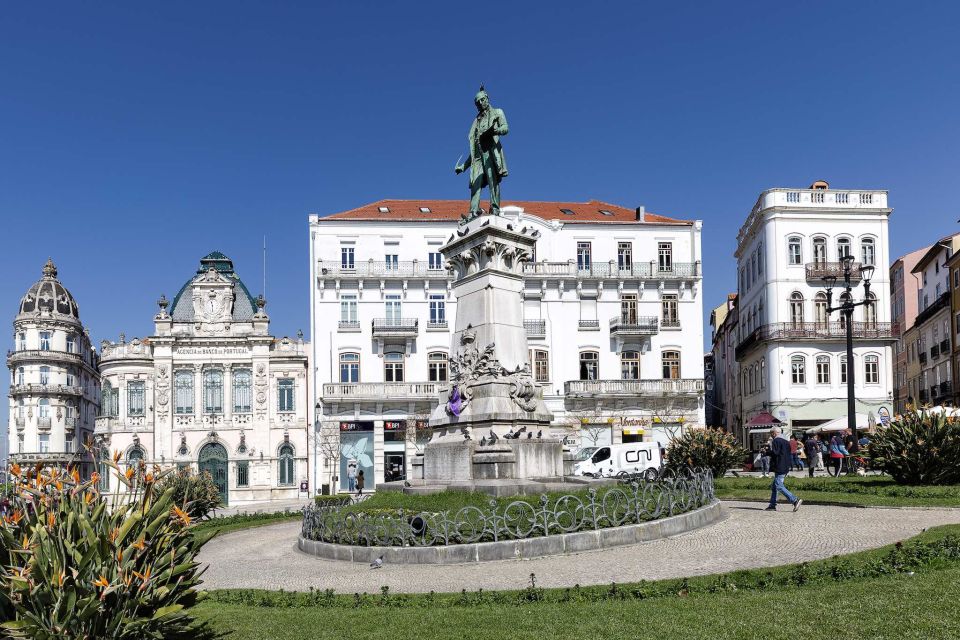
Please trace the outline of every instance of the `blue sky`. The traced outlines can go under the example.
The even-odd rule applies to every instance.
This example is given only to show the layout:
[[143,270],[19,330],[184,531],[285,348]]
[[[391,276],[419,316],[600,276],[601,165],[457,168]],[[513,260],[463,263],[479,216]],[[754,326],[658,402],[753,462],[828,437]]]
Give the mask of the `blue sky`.
[[4,240],[0,261],[0,318],[13,318],[20,295],[37,279],[46,256],[53,256],[95,340],[149,334],[159,293],[172,297],[207,252],[217,248],[230,256],[255,296],[261,289],[261,239],[268,237],[267,307],[277,336],[309,330],[307,214],[339,211],[382,198],[466,198],[466,181],[451,174],[473,112],[472,96],[481,81],[508,115],[512,131],[505,141],[511,168],[504,199],[603,200],[673,216],[704,219],[705,313],[735,287],[733,252],[737,230],[761,189],[827,180],[837,188],[885,188],[891,191],[893,253],[905,253],[955,229],[960,53],[956,32],[960,9],[948,3],[472,3],[102,2],[7,4],[0,19],[0,213]]

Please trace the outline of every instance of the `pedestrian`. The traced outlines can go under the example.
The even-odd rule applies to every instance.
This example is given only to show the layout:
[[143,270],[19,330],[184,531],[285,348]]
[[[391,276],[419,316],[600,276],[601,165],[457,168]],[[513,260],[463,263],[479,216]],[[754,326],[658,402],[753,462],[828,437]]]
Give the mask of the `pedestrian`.
[[789,444],[791,456],[792,468],[801,471],[804,469],[804,465],[799,456],[801,447],[799,442],[794,434],[790,435]]
[[759,469],[762,473],[762,477],[766,478],[769,472],[770,466],[770,448],[768,444],[763,444],[759,453]]
[[842,439],[838,432],[830,438],[829,455],[834,470],[832,473],[828,471],[832,476],[837,477],[840,475],[841,468],[844,455],[843,451],[845,450]]
[[356,478],[357,496],[362,496],[365,482],[364,476],[364,472],[361,468],[357,474]]
[[350,460],[347,465],[347,470],[348,490],[351,494],[356,489],[357,469],[357,462],[354,460]]
[[773,438],[771,449],[771,468],[775,477],[771,486],[771,497],[769,505],[766,510],[771,511],[777,511],[778,493],[782,493],[793,506],[793,512],[797,511],[802,504],[802,500],[790,492],[784,485],[784,480],[791,468],[790,442],[782,436],[779,428],[775,427],[770,431]]
[[803,449],[807,457],[808,471],[809,477],[814,477],[817,465],[816,462],[817,456],[822,456],[821,451],[821,444],[818,436],[814,435],[808,437],[804,444],[804,448]]
[[814,436],[819,448],[816,454],[816,469],[820,471],[825,471],[823,455],[829,452],[827,445],[819,434]]

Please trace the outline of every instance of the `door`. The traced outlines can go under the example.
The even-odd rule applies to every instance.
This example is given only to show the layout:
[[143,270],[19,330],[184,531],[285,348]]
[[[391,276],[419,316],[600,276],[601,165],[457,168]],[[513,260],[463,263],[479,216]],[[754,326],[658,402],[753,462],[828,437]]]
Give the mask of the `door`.
[[228,506],[228,459],[227,452],[223,446],[217,443],[209,443],[200,450],[198,461],[199,472],[203,474],[204,470],[210,474],[219,492],[221,501],[223,506]]

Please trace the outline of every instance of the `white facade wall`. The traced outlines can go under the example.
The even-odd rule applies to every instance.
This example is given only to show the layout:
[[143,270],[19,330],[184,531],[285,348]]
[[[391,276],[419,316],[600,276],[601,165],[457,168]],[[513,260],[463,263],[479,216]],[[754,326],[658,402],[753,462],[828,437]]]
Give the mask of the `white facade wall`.
[[[524,312],[530,349],[547,353],[547,367],[540,381],[547,406],[555,414],[557,430],[584,422],[604,424],[603,441],[618,441],[626,431],[645,429],[644,437],[665,440],[684,424],[703,424],[703,378],[700,223],[571,223],[542,219],[515,206],[502,209],[508,220],[540,230],[534,263],[526,266]],[[311,216],[311,324],[318,410],[317,429],[335,433],[340,423],[359,423],[363,429],[371,429],[374,484],[391,475],[384,457],[384,422],[425,420],[435,405],[446,380],[429,381],[429,354],[449,354],[457,302],[451,298],[452,281],[439,262],[431,270],[429,254],[439,250],[457,229],[456,221],[343,220]],[[637,318],[652,318],[658,325],[651,335],[631,335],[610,326],[613,319],[619,320],[623,296],[636,296]],[[388,296],[397,296],[404,322],[417,322],[405,335],[383,337],[374,327],[374,320],[388,318]],[[621,380],[621,351],[639,351],[639,380],[625,387]],[[340,357],[344,353],[359,354],[359,384],[340,384]],[[402,353],[404,383],[385,386],[385,354]],[[597,353],[598,379],[581,384],[580,352]],[[675,271],[658,276],[658,247],[660,242],[671,242]],[[679,379],[664,382],[663,351],[677,351],[680,355]],[[678,326],[662,326],[662,297],[677,296]],[[446,325],[431,324],[430,296],[444,296]],[[357,296],[357,325],[340,325],[346,296]],[[317,483],[329,483],[334,464],[318,454]],[[578,243],[590,243],[591,269],[577,269]],[[633,259],[629,269],[618,268],[619,243],[631,243]],[[413,443],[392,443],[386,447],[409,458],[417,449]],[[342,249],[353,248],[354,269],[342,269]],[[385,255],[397,255],[398,267],[395,271],[384,269]],[[341,473],[339,489],[347,488]]]

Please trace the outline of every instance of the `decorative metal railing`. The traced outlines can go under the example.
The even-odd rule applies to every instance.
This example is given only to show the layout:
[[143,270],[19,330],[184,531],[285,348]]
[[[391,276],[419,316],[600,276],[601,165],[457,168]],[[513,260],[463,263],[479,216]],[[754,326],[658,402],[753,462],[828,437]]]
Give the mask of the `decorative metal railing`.
[[701,276],[699,262],[689,263],[674,263],[661,265],[655,261],[620,264],[616,261],[580,263],[571,260],[564,262],[550,262],[546,261],[525,263],[523,267],[523,275],[552,278],[558,277],[631,279],[638,278],[661,279],[695,279]]
[[427,261],[371,261],[358,261],[352,264],[345,264],[338,262],[320,261],[318,272],[320,278],[393,277],[422,277],[432,279],[451,279],[450,275],[442,265],[432,265]]
[[[805,265],[806,280],[811,281],[822,281],[828,278],[836,278],[838,283],[843,284],[845,275],[845,268],[843,262],[816,261]],[[862,278],[861,270],[862,264],[858,262],[851,264],[851,282],[859,282]]]
[[403,382],[399,383],[385,382],[375,382],[359,383],[326,383],[322,385],[322,396],[323,400],[378,399],[388,400],[403,399],[436,399],[440,386],[433,382]]
[[659,325],[659,318],[655,316],[627,316],[619,315],[609,319],[610,334],[652,335],[658,333]]
[[686,394],[698,394],[704,392],[704,379],[644,379],[634,380],[612,379],[610,380],[585,380],[565,381],[564,386],[564,393],[568,396],[623,396],[632,397],[655,396]]
[[546,333],[545,320],[539,319],[541,320],[524,320],[524,327],[529,338],[541,337],[545,337]]
[[337,506],[309,506],[304,509],[302,536],[307,539],[346,545],[411,547],[465,544],[493,541],[515,540],[637,524],[683,513],[708,505],[714,500],[713,475],[709,470],[668,473],[651,482],[637,481],[601,492],[592,489],[583,494],[565,494],[553,500],[542,494],[537,502],[517,500],[502,506],[492,499],[488,508],[468,506],[455,511],[370,513],[353,511]]

